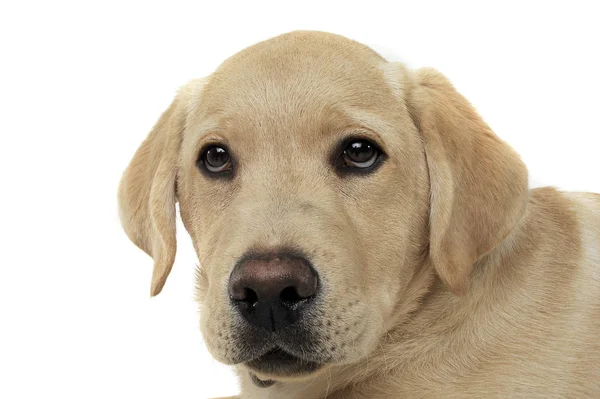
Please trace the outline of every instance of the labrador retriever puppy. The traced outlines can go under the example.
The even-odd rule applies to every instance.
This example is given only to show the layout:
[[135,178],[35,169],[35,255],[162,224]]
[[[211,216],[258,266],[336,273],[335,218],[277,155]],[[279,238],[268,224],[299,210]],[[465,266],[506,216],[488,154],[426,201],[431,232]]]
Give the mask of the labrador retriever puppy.
[[528,171],[514,150],[498,138],[444,76],[432,69],[411,70],[386,60],[364,45],[333,34],[300,31],[282,35],[255,45],[229,58],[210,76],[185,84],[134,156],[119,185],[120,219],[129,238],[154,259],[150,295],[161,292],[174,262],[176,249],[176,202],[199,259],[197,279],[201,331],[213,357],[235,367],[241,381],[241,398],[501,398],[600,397],[600,194],[562,192],[552,188],[528,189]]

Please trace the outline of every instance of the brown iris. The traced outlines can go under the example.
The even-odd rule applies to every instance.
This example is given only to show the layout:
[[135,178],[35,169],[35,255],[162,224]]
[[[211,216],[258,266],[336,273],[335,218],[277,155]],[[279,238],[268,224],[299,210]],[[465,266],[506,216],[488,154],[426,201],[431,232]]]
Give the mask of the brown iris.
[[380,152],[373,144],[366,140],[355,140],[348,143],[344,149],[342,156],[342,160],[345,166],[363,169],[373,166],[379,158]]
[[212,174],[219,174],[225,172],[230,171],[232,167],[232,162],[231,157],[228,151],[225,147],[217,145],[211,145],[204,149],[201,153],[199,160],[198,159],[200,166],[203,166],[206,171]]

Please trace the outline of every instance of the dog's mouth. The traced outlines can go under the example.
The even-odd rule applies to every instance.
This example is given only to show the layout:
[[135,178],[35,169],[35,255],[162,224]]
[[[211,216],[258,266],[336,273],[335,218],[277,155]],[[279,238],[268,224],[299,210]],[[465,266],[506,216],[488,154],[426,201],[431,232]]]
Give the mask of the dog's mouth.
[[[250,370],[264,375],[268,375],[274,377],[296,377],[312,373],[321,368],[323,364],[308,360],[303,359],[291,354],[280,348],[276,347],[259,357],[249,361],[245,364]],[[269,383],[269,380],[261,380],[253,375],[253,380],[256,378],[259,382]]]

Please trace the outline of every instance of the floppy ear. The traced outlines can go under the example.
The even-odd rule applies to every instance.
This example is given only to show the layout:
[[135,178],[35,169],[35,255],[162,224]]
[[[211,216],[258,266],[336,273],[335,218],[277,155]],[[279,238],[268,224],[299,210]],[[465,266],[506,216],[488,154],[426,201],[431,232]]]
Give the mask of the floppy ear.
[[123,175],[119,186],[118,197],[121,223],[129,238],[139,247],[154,259],[151,287],[151,295],[156,296],[162,289],[174,262],[176,250],[176,188],[175,190],[177,160],[185,118],[181,92],[164,113],[137,151]]
[[466,99],[459,94],[444,76],[432,69],[421,69],[414,74],[415,79],[408,91],[408,107],[414,121],[422,136],[430,178],[430,256],[438,275],[455,294],[462,295],[467,292],[471,270],[476,260],[500,243],[518,223],[524,212],[528,198],[528,174],[526,168],[514,150],[496,136],[480,117]]

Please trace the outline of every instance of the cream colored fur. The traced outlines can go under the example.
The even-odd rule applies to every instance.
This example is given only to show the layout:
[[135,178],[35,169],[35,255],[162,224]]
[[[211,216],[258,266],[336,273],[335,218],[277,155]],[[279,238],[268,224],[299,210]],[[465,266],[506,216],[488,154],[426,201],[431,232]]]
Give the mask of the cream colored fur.
[[[124,174],[119,192],[122,223],[131,240],[154,258],[151,295],[161,292],[175,259],[175,204],[179,201],[182,219],[199,257],[198,298],[202,306],[201,327],[208,349],[221,363],[236,364],[241,358],[239,336],[228,304],[227,279],[235,261],[250,248],[267,249],[291,244],[305,249],[329,289],[321,313],[313,318],[323,352],[333,360],[318,373],[302,377],[258,375],[278,381],[270,389],[253,386],[244,365],[236,365],[242,387],[241,398],[501,398],[600,397],[600,194],[563,193],[551,188],[528,190],[526,169],[516,153],[496,136],[445,77],[431,69],[412,71],[387,61],[363,45],[335,35],[317,32],[293,32],[253,46],[228,59],[210,76],[185,85],[135,155]],[[344,136],[358,133],[379,143],[389,158],[373,175],[349,178],[337,176],[329,162],[331,151]],[[238,159],[235,179],[226,182],[207,179],[197,169],[196,160],[203,145],[213,142],[226,142]]]

